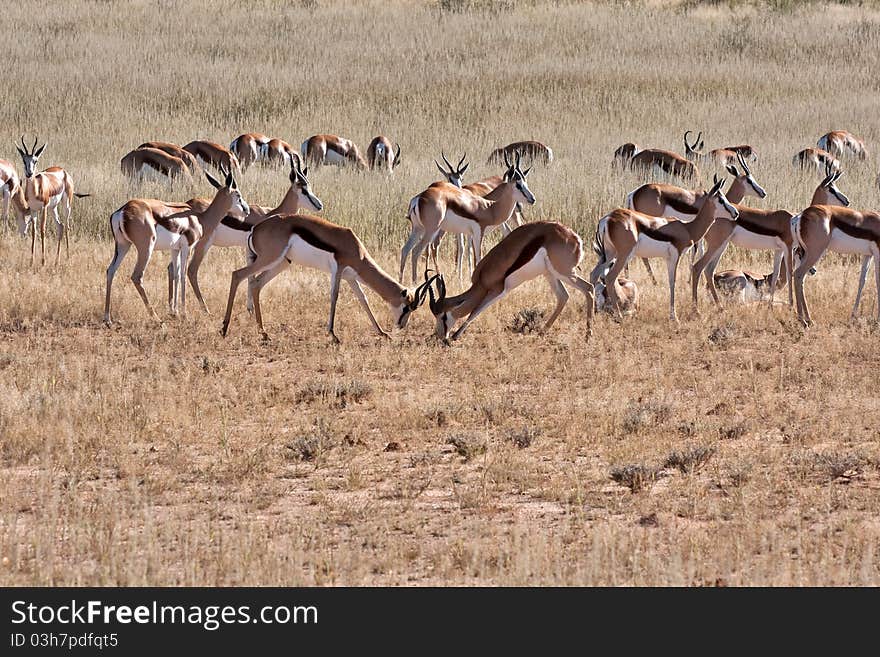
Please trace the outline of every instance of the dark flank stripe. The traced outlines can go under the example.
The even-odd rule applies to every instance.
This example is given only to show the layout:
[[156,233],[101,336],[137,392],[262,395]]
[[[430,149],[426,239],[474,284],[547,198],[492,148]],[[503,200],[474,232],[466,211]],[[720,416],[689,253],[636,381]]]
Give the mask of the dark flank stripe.
[[505,272],[504,277],[505,279],[514,272],[526,265],[531,260],[532,260],[538,251],[544,244],[544,237],[536,237],[526,244],[514,262]]
[[880,245],[880,236],[874,232],[861,226],[859,226],[847,223],[841,220],[837,220],[832,223],[833,228],[837,228],[850,237],[871,242],[874,242]]
[[293,230],[293,233],[299,236],[312,247],[336,255],[336,250],[334,247],[323,241],[313,233],[304,227],[300,226],[296,226]]
[[221,224],[234,230],[243,231],[250,231],[253,227],[253,226],[240,219],[227,215],[221,220]]
[[767,226],[765,226],[758,222],[750,221],[741,214],[735,223],[748,231],[760,235],[773,237],[778,236],[778,232]]
[[662,233],[661,231],[644,225],[640,225],[639,228],[640,233],[654,240],[671,243],[675,240],[672,236]]
[[664,199],[666,205],[672,208],[676,211],[685,214],[691,214],[696,215],[698,212],[698,208],[675,197]]

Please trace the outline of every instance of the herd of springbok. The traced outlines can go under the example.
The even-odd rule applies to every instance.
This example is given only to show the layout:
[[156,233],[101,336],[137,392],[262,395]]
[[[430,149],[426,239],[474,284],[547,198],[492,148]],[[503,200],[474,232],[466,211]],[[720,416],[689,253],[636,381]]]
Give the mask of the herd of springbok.
[[[391,173],[400,165],[401,147],[382,135],[372,139],[364,157],[353,141],[329,134],[311,136],[297,150],[283,140],[252,132],[235,138],[228,148],[210,141],[193,141],[183,146],[161,141],[145,142],[121,158],[122,173],[138,182],[147,172],[189,182],[201,169],[216,190],[213,197],[174,202],[140,198],[129,200],[109,217],[116,249],[106,274],[104,322],[111,325],[111,290],[114,276],[132,245],[138,257],[131,279],[148,312],[156,318],[141,279],[154,251],[169,251],[168,302],[171,314],[185,314],[186,279],[205,313],[208,309],[199,285],[198,272],[211,246],[241,248],[248,264],[233,271],[221,333],[227,335],[238,287],[247,280],[247,305],[265,339],[259,293],[272,279],[295,263],[327,272],[330,277],[329,335],[335,342],[334,321],[340,282],[345,279],[379,335],[388,336],[374,316],[362,286],[369,288],[389,305],[397,328],[405,327],[411,314],[427,301],[436,321],[436,334],[445,342],[458,338],[481,313],[520,284],[544,275],[558,303],[542,328],[549,329],[567,304],[569,286],[580,290],[585,297],[588,335],[596,309],[621,316],[638,310],[638,286],[625,275],[633,257],[642,259],[652,280],[651,257],[666,260],[670,318],[676,320],[675,289],[679,261],[690,250],[692,299],[696,309],[701,274],[714,302],[720,305],[719,289],[729,300],[773,302],[776,291],[788,284],[788,300],[805,326],[812,323],[804,291],[804,280],[827,251],[863,256],[853,316],[857,313],[872,256],[878,291],[877,318],[880,322],[880,212],[850,210],[848,198],[837,188],[843,158],[866,159],[865,143],[847,131],[832,131],[795,156],[794,165],[824,173],[807,207],[799,212],[751,208],[741,203],[746,196],[767,197],[748,164],[759,159],[754,148],[744,144],[705,151],[702,134],[684,133],[685,155],[626,143],[614,152],[614,165],[700,181],[700,167],[726,172],[708,188],[687,189],[667,183],[645,183],[628,194],[623,205],[600,218],[591,244],[599,260],[586,279],[579,272],[584,250],[581,236],[559,222],[522,222],[522,207],[537,202],[527,180],[533,164],[551,164],[553,150],[537,141],[517,142],[491,152],[487,162],[504,168],[501,174],[465,185],[466,155],[454,165],[441,153],[443,164],[433,160],[444,176],[410,200],[406,214],[411,231],[402,249],[397,279],[382,270],[353,231],[307,212],[320,212],[324,206],[310,187],[308,167],[331,164]],[[75,193],[71,176],[59,167],[35,170],[46,144],[26,146],[23,136],[18,150],[24,167],[23,181],[12,163],[0,159],[0,179],[6,219],[12,205],[21,235],[31,232],[31,264],[36,256],[36,236],[39,229],[43,264],[47,215],[52,210],[57,229],[56,263],[69,228],[73,197],[89,196]],[[291,186],[277,207],[247,204],[236,180],[254,163],[286,168]],[[774,252],[773,271],[767,275],[737,270],[714,272],[728,245]],[[446,233],[456,236],[458,273],[472,267],[470,286],[459,294],[449,296],[436,254]],[[483,256],[483,237],[495,227],[501,227],[503,238]],[[408,258],[411,262],[411,287],[404,286]]]

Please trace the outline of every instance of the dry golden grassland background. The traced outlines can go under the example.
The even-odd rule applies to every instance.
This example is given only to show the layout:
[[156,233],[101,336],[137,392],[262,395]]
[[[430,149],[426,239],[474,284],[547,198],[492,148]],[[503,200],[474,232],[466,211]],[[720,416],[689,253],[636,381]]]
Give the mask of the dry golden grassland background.
[[[403,146],[403,163],[392,178],[324,168],[311,176],[328,218],[352,227],[391,273],[408,229],[404,216],[409,198],[436,178],[431,157],[469,152],[469,180],[500,172],[484,163],[491,148],[518,139],[541,139],[553,147],[557,161],[529,176],[537,201],[527,218],[561,220],[589,239],[598,217],[621,203],[639,178],[610,170],[611,151],[624,141],[680,150],[683,130],[703,130],[707,148],[748,141],[759,150],[756,176],[770,194],[761,206],[803,209],[819,177],[792,171],[791,156],[830,129],[849,128],[879,151],[880,14],[864,8],[774,2],[779,11],[747,5],[441,2],[98,2],[80,1],[7,5],[0,28],[9,76],[0,100],[0,156],[16,160],[13,142],[23,132],[49,140],[41,165],[62,164],[91,198],[75,203],[72,255],[62,266],[30,269],[24,242],[7,231],[0,241],[0,584],[879,584],[880,576],[878,345],[874,284],[869,282],[862,320],[847,322],[858,269],[851,259],[826,258],[807,287],[818,327],[803,332],[785,306],[691,312],[683,266],[679,326],[666,321],[667,288],[650,286],[639,263],[631,269],[643,291],[642,313],[619,324],[598,317],[594,338],[586,342],[582,300],[577,296],[547,336],[509,331],[516,311],[553,304],[544,281],[527,284],[483,316],[452,349],[437,345],[426,308],[388,342],[376,339],[348,290],[343,290],[337,328],[343,345],[332,347],[323,333],[328,308],[326,276],[294,269],[267,288],[263,308],[273,341],[263,345],[240,300],[228,340],[217,334],[231,270],[242,254],[211,251],[201,280],[214,315],[151,323],[128,279],[135,258],[125,261],[114,289],[116,327],[101,326],[105,268],[112,254],[107,217],[133,194],[181,200],[211,190],[200,178],[195,189],[129,188],[118,170],[122,154],[147,139],[228,141],[251,129],[299,143],[310,134],[333,131],[365,144],[381,131]],[[848,164],[841,186],[857,207],[877,207],[877,157]],[[255,168],[240,180],[247,201],[271,205],[287,188],[284,174]],[[146,274],[147,288],[158,309],[164,301],[166,257],[158,253]],[[769,256],[731,252],[722,263],[768,270]],[[373,294],[381,323],[391,321]]]

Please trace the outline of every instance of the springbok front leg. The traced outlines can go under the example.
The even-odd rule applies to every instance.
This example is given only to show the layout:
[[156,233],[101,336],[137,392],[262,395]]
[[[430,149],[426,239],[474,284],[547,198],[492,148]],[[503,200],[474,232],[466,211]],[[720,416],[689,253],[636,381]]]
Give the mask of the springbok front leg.
[[490,307],[494,303],[503,297],[505,292],[504,288],[497,288],[488,291],[481,301],[470,314],[461,326],[452,334],[451,339],[456,340],[460,338],[470,324],[477,319],[477,317]]
[[381,328],[374,316],[368,300],[362,288],[357,280],[353,277],[345,277],[347,282],[366,313],[374,329],[379,336],[386,338],[391,338],[390,334]]
[[156,237],[152,235],[148,244],[142,252],[139,248],[137,254],[137,261],[131,279],[150,316],[157,320],[160,318],[150,304],[146,293],[142,283],[143,274],[151,258],[155,247]]
[[[201,292],[198,280],[198,273],[202,262],[210,246],[210,242],[205,242],[199,241],[193,250],[192,258],[186,269],[186,274],[195,295],[199,303],[201,308],[205,314],[210,314],[209,310]],[[212,236],[211,241],[214,241]]]
[[667,261],[667,269],[670,292],[670,320],[674,322],[678,322],[675,307],[675,292],[677,276],[677,269],[681,255],[679,251],[672,249]]
[[45,240],[46,224],[48,217],[48,207],[44,206],[40,215],[40,230],[41,252],[41,262],[42,266],[45,266]]
[[860,271],[859,281],[856,298],[854,304],[851,314],[851,319],[857,319],[861,298],[866,281],[867,275],[871,260],[871,256],[865,255],[862,260]]

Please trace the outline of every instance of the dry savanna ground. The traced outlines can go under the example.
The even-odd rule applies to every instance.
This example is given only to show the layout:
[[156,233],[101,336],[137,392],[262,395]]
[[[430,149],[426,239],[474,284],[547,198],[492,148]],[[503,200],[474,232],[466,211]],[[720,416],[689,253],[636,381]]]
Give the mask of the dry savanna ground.
[[[0,584],[732,584],[879,584],[880,580],[880,416],[875,289],[870,281],[860,320],[848,322],[857,274],[853,260],[829,256],[807,285],[817,327],[804,332],[785,306],[691,310],[683,267],[679,325],[666,320],[667,290],[649,283],[639,263],[631,269],[645,297],[641,313],[618,324],[603,316],[586,341],[582,299],[576,296],[549,335],[513,330],[518,312],[549,308],[553,300],[543,280],[528,284],[489,311],[450,349],[436,344],[427,308],[389,341],[377,340],[349,291],[342,292],[336,347],[325,338],[328,280],[312,271],[292,270],[266,289],[264,310],[272,341],[263,344],[240,299],[229,339],[216,332],[231,271],[242,254],[212,252],[202,279],[213,314],[150,322],[127,277],[135,259],[125,262],[115,285],[116,327],[101,326],[104,270],[112,254],[106,219],[132,194],[181,200],[210,190],[201,179],[194,189],[130,188],[118,172],[121,154],[147,139],[228,141],[251,129],[299,143],[312,133],[337,132],[364,144],[381,131],[403,146],[403,163],[392,178],[326,169],[311,174],[328,218],[352,227],[390,272],[405,237],[407,200],[434,179],[432,156],[469,152],[469,180],[499,172],[484,163],[490,148],[517,139],[542,139],[553,147],[557,160],[528,179],[538,201],[527,218],[560,220],[589,238],[596,221],[640,181],[635,174],[610,171],[611,152],[624,141],[680,150],[683,130],[703,130],[707,148],[749,141],[761,155],[753,170],[770,195],[760,205],[803,208],[818,176],[793,172],[790,157],[831,128],[849,128],[880,150],[878,71],[880,14],[868,7],[777,2],[772,4],[468,2],[178,2],[75,2],[27,2],[7,7],[0,30],[14,77],[0,97],[0,157],[15,158],[12,142],[23,132],[49,140],[41,165],[63,164],[90,198],[76,203],[70,259],[31,270],[25,243],[7,230],[0,243]],[[841,186],[857,207],[877,207],[877,157],[847,164]],[[255,168],[240,181],[249,202],[273,203],[285,190],[284,173]],[[147,271],[147,292],[161,306],[166,260],[160,253]],[[724,263],[768,270],[769,256],[730,251]],[[391,322],[373,295],[380,322]]]

